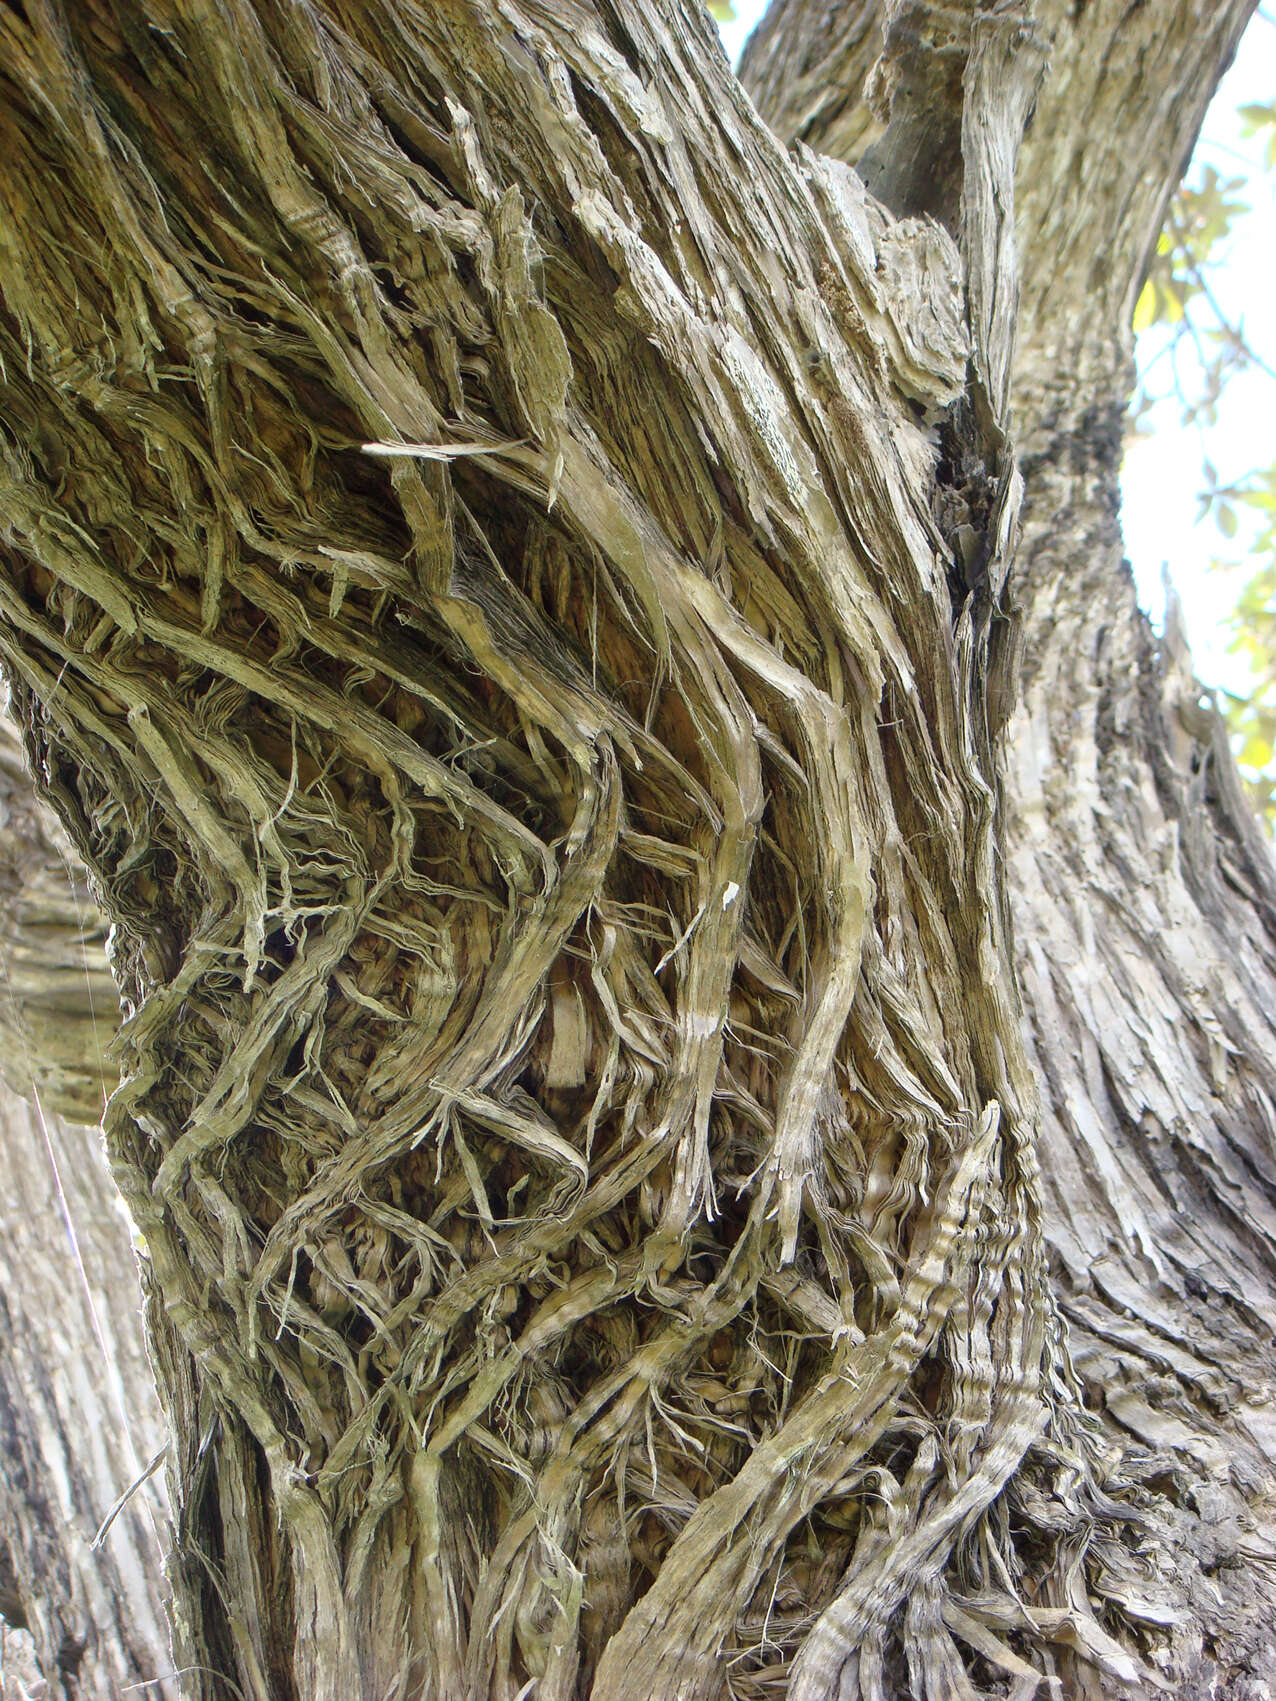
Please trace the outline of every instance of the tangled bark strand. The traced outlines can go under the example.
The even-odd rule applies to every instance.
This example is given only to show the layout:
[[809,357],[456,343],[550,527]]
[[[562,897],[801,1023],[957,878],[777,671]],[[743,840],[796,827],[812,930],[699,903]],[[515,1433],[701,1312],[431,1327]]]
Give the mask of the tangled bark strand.
[[[1006,172],[1040,66],[1015,7],[971,27],[966,126],[980,151],[956,246],[938,224],[894,220],[838,167],[781,153],[726,73],[703,18],[671,8],[327,6],[153,0],[0,17],[4,444],[0,637],[36,770],[104,893],[127,1016],[108,1132],[115,1173],[147,1242],[162,1389],[176,1433],[178,1662],[209,1697],[225,1673],[249,1696],[675,1697],[965,1692],[970,1668],[1026,1683],[1080,1654],[1130,1683],[1138,1664],[1092,1617],[1083,1565],[1093,1519],[1113,1517],[1045,1284],[1030,1075],[1018,1026],[995,848],[996,625],[1018,503],[1003,406],[1014,306]],[[941,418],[963,506],[933,511]]]

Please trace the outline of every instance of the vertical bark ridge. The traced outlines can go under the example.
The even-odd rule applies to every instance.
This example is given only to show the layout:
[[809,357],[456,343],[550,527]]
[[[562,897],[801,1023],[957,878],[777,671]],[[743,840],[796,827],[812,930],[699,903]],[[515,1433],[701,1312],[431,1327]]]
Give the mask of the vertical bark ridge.
[[[1136,608],[1119,536],[1119,427],[1131,383],[1129,320],[1147,259],[1213,86],[1250,11],[1242,6],[1175,12],[1148,48],[1118,32],[1091,106],[1101,137],[1122,126],[1141,141],[1130,154],[1108,143],[1071,156],[1065,171],[1039,174],[1021,197],[1026,251],[1057,253],[1060,265],[1025,296],[1016,382],[1027,495],[1021,577],[1026,632],[1023,706],[1010,729],[1013,768],[1009,844],[1025,1004],[1041,1066],[1047,1200],[1076,1356],[1092,1401],[1131,1448],[1131,1468],[1155,1488],[1171,1542],[1150,1610],[1182,1615],[1181,1664],[1199,1685],[1241,1695],[1272,1666],[1269,1539],[1273,1468],[1271,1345],[1276,1283],[1273,1259],[1271,1014],[1275,1001],[1272,857],[1242,799],[1221,722],[1202,696],[1173,617],[1159,643]],[[1075,79],[1065,74],[1038,109],[1032,145],[1059,158]],[[1082,196],[1108,234],[1096,248],[1070,213]],[[1065,302],[1084,293],[1101,311],[1070,317]],[[1054,774],[1067,772],[1070,801],[1062,801]]]
[[105,957],[105,926],[77,857],[51,812],[39,808],[23,765],[21,745],[15,728],[0,717],[0,1027],[0,1067],[10,1088],[26,1097],[38,1096],[47,1114],[98,1125],[114,1071],[105,1054],[118,1022],[118,998]]
[[1015,765],[1009,845],[1024,993],[1044,1091],[1042,1146],[1051,1237],[1077,1362],[1095,1404],[1130,1450],[1131,1467],[1153,1487],[1171,1535],[1162,1582],[1149,1609],[1184,1616],[1184,1662],[1198,1680],[1241,1695],[1272,1661],[1268,1536],[1276,1454],[1270,1364],[1276,1290],[1269,1155],[1272,1141],[1273,875],[1269,850],[1242,796],[1220,718],[1199,688],[1174,629],[1158,643],[1137,610],[1118,540],[1106,539],[1107,586],[1075,570],[1077,535],[1093,518],[1061,504],[1044,523],[1030,509],[1025,539],[1034,570],[1029,612],[1050,606],[1050,640],[1027,647],[1025,704],[1011,726]]
[[[1115,1564],[1095,1587],[1159,1621],[1182,1619],[1175,1669],[1186,1693],[1249,1694],[1272,1664],[1267,1536],[1272,1491],[1271,1336],[1273,1306],[1271,1152],[1272,868],[1270,851],[1243,801],[1220,722],[1195,682],[1175,619],[1159,642],[1138,610],[1121,546],[1118,477],[1124,415],[1132,380],[1130,317],[1149,254],[1212,91],[1252,8],[1169,4],[1132,14],[1121,5],[1038,11],[1053,57],[1016,170],[1017,231],[1023,281],[1012,396],[1025,490],[1023,536],[1009,595],[1021,608],[1025,697],[1007,732],[1008,872],[1029,1034],[1044,1095],[1042,1138],[1049,1240],[1088,1400],[1151,1493],[1163,1533],[1166,1572],[1155,1587]],[[863,90],[873,31],[861,17],[819,33],[815,9],[775,6],[745,59],[745,75],[778,133],[855,160],[870,120],[844,91]],[[774,73],[787,41],[805,42],[802,77],[787,87]]]

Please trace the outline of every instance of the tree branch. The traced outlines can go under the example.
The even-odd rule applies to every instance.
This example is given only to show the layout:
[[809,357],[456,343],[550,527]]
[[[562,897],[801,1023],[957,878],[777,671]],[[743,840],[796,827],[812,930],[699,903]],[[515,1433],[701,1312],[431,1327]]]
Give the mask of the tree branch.
[[[1130,380],[1130,317],[1150,253],[1212,93],[1254,8],[1252,0],[1231,0],[1202,14],[1186,0],[1164,0],[1132,10],[1120,0],[1103,0],[1083,7],[1047,0],[1033,8],[1033,23],[1051,62],[1016,167],[1016,221],[1020,274],[1027,282],[1017,329],[1015,406],[1021,440],[1030,454],[1057,432],[1071,430],[1103,390],[1123,410]],[[806,0],[776,0],[747,47],[741,77],[777,134],[851,162],[875,159],[877,125],[867,90],[886,47],[882,5],[809,5]],[[922,156],[916,168],[920,181],[927,168]]]

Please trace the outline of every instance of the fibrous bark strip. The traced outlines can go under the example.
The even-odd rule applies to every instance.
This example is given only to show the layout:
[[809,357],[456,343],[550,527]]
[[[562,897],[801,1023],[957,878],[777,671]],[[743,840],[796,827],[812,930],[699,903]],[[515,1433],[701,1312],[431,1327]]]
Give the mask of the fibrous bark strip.
[[0,392],[3,402],[0,640],[35,770],[103,893],[126,1014],[107,1128],[114,1170],[146,1242],[158,1373],[175,1434],[177,1661],[195,1695],[375,1697],[944,1695],[1092,1670],[1133,1686],[1144,1669],[1127,1620],[1094,1616],[1094,1577],[1131,1579],[1132,1501],[1082,1407],[1049,1286],[1035,1142],[1037,1106],[1006,929],[995,738],[1011,706],[1015,655],[1006,597],[1020,496],[1008,411],[1018,288],[1012,237],[1016,152],[1045,56],[1028,8],[902,8],[880,70],[887,137],[937,91],[899,72],[911,30],[954,10],[944,132],[960,138],[959,194],[892,215],[838,162],[780,148],[735,84],[697,7],[151,1],[0,14]]

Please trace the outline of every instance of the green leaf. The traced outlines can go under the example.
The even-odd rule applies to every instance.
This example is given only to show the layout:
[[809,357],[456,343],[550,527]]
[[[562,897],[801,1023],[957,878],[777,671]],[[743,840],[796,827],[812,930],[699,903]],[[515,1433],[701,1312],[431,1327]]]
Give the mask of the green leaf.
[[1261,129],[1276,126],[1276,103],[1245,103],[1238,107],[1237,111],[1242,123],[1242,133],[1247,137],[1254,135]]
[[1137,333],[1148,330],[1157,322],[1158,316],[1157,289],[1150,279],[1144,286],[1137,300],[1132,318],[1132,328]]

